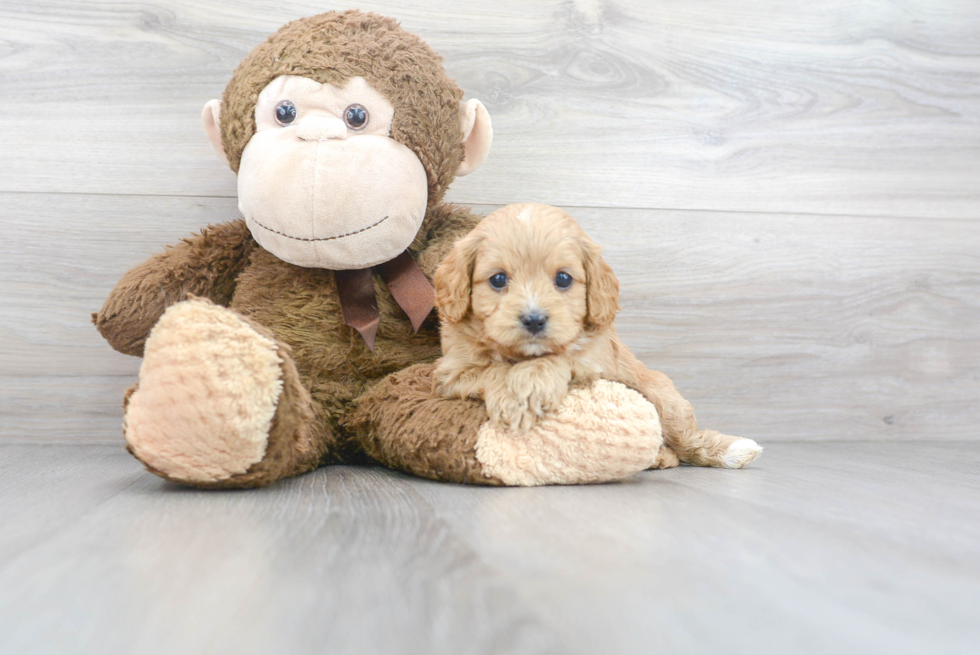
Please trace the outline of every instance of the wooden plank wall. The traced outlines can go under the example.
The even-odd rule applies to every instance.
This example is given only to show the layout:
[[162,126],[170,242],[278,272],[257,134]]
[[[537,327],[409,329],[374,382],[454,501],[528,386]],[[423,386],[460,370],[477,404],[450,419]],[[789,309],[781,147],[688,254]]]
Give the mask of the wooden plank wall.
[[[645,361],[671,375],[707,425],[766,441],[809,439],[978,439],[980,395],[980,4],[973,0],[782,1],[566,0],[471,2],[364,2],[358,6],[397,17],[446,56],[446,67],[471,97],[483,100],[494,119],[495,146],[484,169],[455,183],[449,199],[488,211],[509,202],[538,201],[564,206],[602,243],[624,286],[620,332]],[[287,20],[345,6],[326,2],[151,0],[145,2],[5,0],[0,10],[0,439],[29,441],[119,441],[120,395],[134,378],[140,361],[111,352],[87,320],[125,269],[200,226],[237,217],[234,175],[213,156],[198,122],[202,104],[219,95],[233,68],[251,47]]]

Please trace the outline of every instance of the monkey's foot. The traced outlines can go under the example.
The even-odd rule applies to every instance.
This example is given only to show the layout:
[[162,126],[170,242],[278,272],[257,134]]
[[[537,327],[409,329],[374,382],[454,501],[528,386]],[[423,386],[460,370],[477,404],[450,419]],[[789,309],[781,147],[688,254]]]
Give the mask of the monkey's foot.
[[619,383],[606,380],[596,380],[590,386],[574,388],[566,395],[558,409],[547,415],[526,431],[498,427],[489,422],[481,426],[475,446],[476,457],[486,474],[499,479],[508,485],[523,486],[594,483],[617,480],[650,468],[663,468],[677,465],[677,457],[670,449],[663,449],[662,430],[656,408],[635,391]]
[[155,473],[172,480],[194,484],[214,483],[242,474],[265,457],[273,421],[283,388],[283,358],[275,341],[264,335],[234,312],[204,300],[193,299],[175,304],[164,313],[147,340],[138,385],[129,395],[125,413],[124,430],[129,450]]

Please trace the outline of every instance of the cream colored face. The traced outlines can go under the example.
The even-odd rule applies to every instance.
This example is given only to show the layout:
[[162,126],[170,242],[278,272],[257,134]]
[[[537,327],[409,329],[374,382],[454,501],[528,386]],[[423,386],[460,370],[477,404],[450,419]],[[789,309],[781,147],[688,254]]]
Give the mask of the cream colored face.
[[491,214],[482,227],[484,237],[474,259],[471,286],[471,305],[474,318],[482,323],[485,335],[501,353],[518,359],[562,352],[583,334],[587,305],[587,280],[580,241],[585,236],[572,221],[555,220],[548,212],[534,211],[533,206],[514,214]]
[[341,88],[296,76],[279,76],[260,93],[255,109],[256,131],[242,153],[238,181],[239,208],[257,242],[282,260],[305,267],[339,270],[366,268],[395,258],[410,245],[422,223],[427,206],[427,174],[415,153],[389,136],[394,113],[392,105],[362,77],[354,77]]

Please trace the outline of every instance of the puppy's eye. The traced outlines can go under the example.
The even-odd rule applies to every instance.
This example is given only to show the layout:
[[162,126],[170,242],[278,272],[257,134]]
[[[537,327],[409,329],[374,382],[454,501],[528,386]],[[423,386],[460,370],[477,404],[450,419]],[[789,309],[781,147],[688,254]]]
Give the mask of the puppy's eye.
[[345,109],[344,114],[344,122],[351,130],[361,130],[367,125],[369,118],[368,110],[363,106],[359,104],[352,104]]
[[296,108],[292,102],[288,100],[284,100],[277,105],[275,109],[275,117],[277,122],[283,126],[291,124],[295,119],[297,115],[297,111]]
[[563,271],[561,271],[556,274],[555,281],[555,285],[560,289],[568,289],[572,285],[573,279],[571,275]]
[[504,273],[497,273],[492,276],[488,280],[491,287],[496,290],[501,290],[506,287],[508,282],[508,276]]

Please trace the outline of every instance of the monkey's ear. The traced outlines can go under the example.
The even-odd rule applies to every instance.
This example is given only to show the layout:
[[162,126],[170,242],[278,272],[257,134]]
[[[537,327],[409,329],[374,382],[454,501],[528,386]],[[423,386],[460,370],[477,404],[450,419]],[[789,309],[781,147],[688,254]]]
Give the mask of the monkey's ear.
[[470,99],[460,105],[460,126],[462,131],[465,156],[456,174],[458,176],[464,176],[474,171],[481,166],[488,156],[492,140],[493,132],[490,117],[483,104],[478,99]]
[[472,275],[476,257],[482,239],[479,235],[471,233],[456,243],[450,252],[437,269],[434,275],[434,283],[436,294],[436,303],[441,319],[450,324],[455,324],[462,320],[469,309],[472,283]]
[[601,248],[585,235],[579,240],[583,251],[583,262],[587,279],[586,283],[587,321],[594,326],[604,326],[612,323],[619,308],[619,283],[612,269],[601,257]]
[[205,132],[212,146],[223,161],[227,164],[228,160],[222,143],[220,126],[221,100],[215,99],[211,99],[204,107],[202,113],[202,120]]

